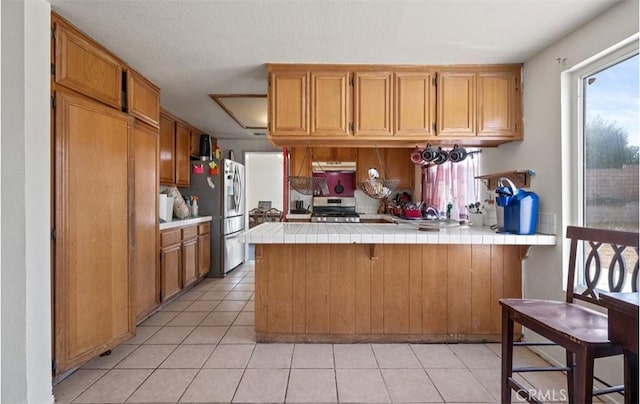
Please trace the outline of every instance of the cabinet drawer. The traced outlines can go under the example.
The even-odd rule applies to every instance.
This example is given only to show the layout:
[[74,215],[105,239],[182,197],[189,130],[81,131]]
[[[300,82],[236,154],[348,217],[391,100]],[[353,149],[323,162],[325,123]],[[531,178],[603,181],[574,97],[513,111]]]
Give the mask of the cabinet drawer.
[[197,237],[198,231],[198,230],[197,226],[191,226],[189,227],[185,227],[181,229],[182,231],[182,240],[192,239],[193,238]]
[[162,231],[161,234],[161,246],[163,247],[171,245],[180,243],[181,239],[181,233],[180,229],[173,229],[175,230],[170,230]]
[[210,223],[202,223],[198,225],[198,234],[203,234],[210,233]]

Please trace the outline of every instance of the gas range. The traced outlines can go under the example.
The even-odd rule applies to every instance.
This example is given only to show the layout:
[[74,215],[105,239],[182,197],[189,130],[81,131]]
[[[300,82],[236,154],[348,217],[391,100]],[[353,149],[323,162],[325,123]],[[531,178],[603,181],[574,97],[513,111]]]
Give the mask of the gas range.
[[359,214],[356,213],[355,198],[349,197],[342,198],[328,197],[313,197],[313,211],[311,215],[311,222],[334,223],[356,223],[360,222]]

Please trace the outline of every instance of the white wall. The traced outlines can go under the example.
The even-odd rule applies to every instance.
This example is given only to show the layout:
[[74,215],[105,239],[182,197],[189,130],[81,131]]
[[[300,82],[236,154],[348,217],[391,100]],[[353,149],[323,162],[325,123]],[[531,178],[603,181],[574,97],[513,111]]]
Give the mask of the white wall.
[[272,201],[271,207],[283,211],[283,164],[282,153],[278,152],[246,152],[244,157],[246,169],[246,207],[247,211],[258,207],[258,201]]
[[[222,158],[228,158],[228,154],[229,150],[233,150],[235,155],[235,161],[239,162],[244,164],[244,152],[275,152],[280,151],[283,149],[274,146],[264,137],[257,137],[254,139],[243,139],[239,140],[233,139],[218,139],[217,143],[221,150]],[[215,134],[212,136],[216,137]]]
[[[532,180],[532,189],[540,196],[540,211],[558,214],[557,233],[560,241],[564,238],[564,229],[560,226],[562,214],[561,103],[561,73],[597,53],[638,32],[638,0],[625,0],[615,6],[525,62],[523,85],[524,127],[524,141],[506,144],[496,149],[483,149],[481,173],[486,173],[506,171],[512,169],[534,169],[536,173]],[[563,278],[562,241],[554,247],[534,247],[524,263],[523,293],[525,297],[534,298],[564,299],[562,287]],[[564,362],[564,354],[554,351],[555,358]],[[556,58],[567,58],[564,64],[558,63]],[[620,370],[616,364],[616,374]]]
[[50,111],[49,107],[50,79],[50,4],[44,0],[15,0],[1,2],[1,69],[2,73],[1,130],[4,135],[1,139],[1,278],[1,329],[2,363],[0,397],[1,403],[53,403],[51,383],[51,347],[50,242],[49,238],[50,218]]

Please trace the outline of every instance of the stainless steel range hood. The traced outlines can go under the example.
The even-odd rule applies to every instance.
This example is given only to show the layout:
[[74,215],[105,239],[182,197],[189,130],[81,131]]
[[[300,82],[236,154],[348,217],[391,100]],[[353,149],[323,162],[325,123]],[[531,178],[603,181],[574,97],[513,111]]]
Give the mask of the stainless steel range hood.
[[312,171],[315,172],[340,171],[343,172],[356,172],[356,162],[312,162]]

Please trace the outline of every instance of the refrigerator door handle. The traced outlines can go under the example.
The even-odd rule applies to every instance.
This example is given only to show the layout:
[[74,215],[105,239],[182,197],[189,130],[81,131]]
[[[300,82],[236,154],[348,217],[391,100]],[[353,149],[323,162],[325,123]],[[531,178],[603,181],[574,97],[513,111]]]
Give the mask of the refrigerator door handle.
[[240,173],[237,165],[234,170],[233,180],[234,196],[234,206],[236,214],[240,214],[240,202],[242,195],[241,196],[242,191],[241,186]]

